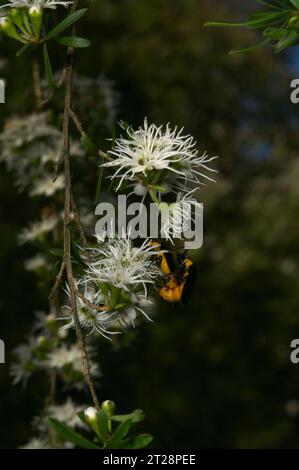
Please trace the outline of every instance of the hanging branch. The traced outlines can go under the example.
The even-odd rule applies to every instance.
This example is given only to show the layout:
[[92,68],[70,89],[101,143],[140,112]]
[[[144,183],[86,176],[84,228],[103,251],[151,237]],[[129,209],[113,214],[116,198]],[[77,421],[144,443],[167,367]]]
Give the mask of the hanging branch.
[[[64,259],[65,267],[70,294],[70,305],[74,321],[75,329],[79,346],[81,352],[84,374],[86,380],[96,409],[100,409],[99,401],[95,389],[91,374],[89,360],[86,347],[85,340],[80,324],[77,308],[77,302],[76,285],[73,272],[71,257],[71,233],[70,228],[71,220],[72,188],[70,166],[70,114],[72,98],[73,65],[74,53],[74,49],[70,47],[67,50],[67,56],[65,86],[64,113],[63,118],[63,147],[64,165],[65,187],[64,212]],[[75,12],[78,5],[78,0],[75,0],[72,6],[71,13]],[[72,35],[75,32],[73,26]]]

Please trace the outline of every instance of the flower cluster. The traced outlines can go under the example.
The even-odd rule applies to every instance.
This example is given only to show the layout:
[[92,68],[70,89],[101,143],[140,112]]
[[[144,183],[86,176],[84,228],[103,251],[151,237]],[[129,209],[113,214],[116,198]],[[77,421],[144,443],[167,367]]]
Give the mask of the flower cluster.
[[9,0],[9,3],[2,5],[0,8],[7,8],[5,7],[14,8],[25,8],[29,9],[33,7],[39,9],[56,9],[57,6],[62,6],[66,7],[74,2],[70,0]]
[[30,45],[35,45],[41,42],[40,38],[43,34],[43,11],[46,9],[55,9],[59,6],[67,7],[74,2],[71,0],[9,0],[9,3],[0,6],[0,9],[8,9],[6,16],[0,17],[0,30],[9,37],[19,42],[24,44],[26,49]]
[[183,192],[190,192],[190,184],[200,184],[202,179],[213,180],[207,173],[214,171],[208,165],[215,157],[209,157],[205,152],[199,156],[193,136],[183,134],[183,129],[179,130],[176,128],[172,130],[168,124],[165,128],[153,124],[149,125],[146,118],[143,126],[135,131],[130,126],[121,125],[126,131],[127,136],[116,139],[113,148],[109,153],[112,159],[104,163],[104,167],[116,169],[112,176],[113,181],[119,179],[117,190],[121,188],[125,182],[137,182],[148,189],[152,188],[161,193],[175,192],[179,189]]
[[195,215],[199,210],[201,206],[194,196],[195,191],[206,181],[214,181],[210,174],[217,171],[209,165],[216,157],[209,157],[205,151],[201,156],[196,148],[196,143],[192,135],[185,135],[182,129],[171,129],[169,124],[165,127],[153,124],[149,125],[146,118],[143,126],[136,130],[125,124],[121,124],[126,133],[125,137],[121,136],[115,140],[113,147],[108,153],[108,160],[101,165],[113,171],[110,177],[115,184],[116,191],[123,191],[128,187],[133,187],[136,196],[142,196],[142,202],[149,195],[152,201],[156,203],[159,210],[163,217],[162,235],[174,245],[174,238],[180,238],[186,227],[196,222]]
[[[58,183],[50,180],[54,165],[58,158],[61,151],[62,141],[60,132],[53,126],[49,122],[49,117],[47,113],[36,113],[23,117],[13,117],[7,120],[4,128],[0,136],[0,145],[1,153],[0,160],[5,162],[8,169],[14,171],[16,178],[16,184],[20,190],[28,189],[31,194],[46,195],[50,192],[52,196],[57,190],[61,189],[61,179],[60,174]],[[71,146],[75,155],[82,154],[82,152],[77,144]],[[45,192],[40,188],[45,187]]]
[[[11,373],[14,384],[21,383],[26,385],[31,375],[37,372],[51,373],[55,372],[56,376],[63,382],[66,388],[84,389],[85,387],[80,350],[75,344],[67,343],[66,332],[60,329],[58,321],[53,313],[47,314],[39,312],[37,315],[37,320],[34,327],[34,334],[31,335],[26,343],[19,346],[15,350],[15,357],[16,359],[11,368]],[[94,378],[101,378],[101,372],[96,362],[92,360],[94,353],[93,347],[89,346],[89,354],[91,358],[91,367]]]
[[[153,284],[160,274],[159,270],[152,258],[156,252],[148,240],[144,241],[140,247],[134,247],[129,235],[125,235],[105,242],[99,241],[98,245],[83,252],[86,262],[85,275],[77,282],[77,309],[81,326],[90,333],[97,332],[107,338],[111,335],[119,333],[116,328],[124,328],[130,325],[134,326],[138,311],[149,320],[146,310],[151,304],[148,294],[148,286]],[[64,328],[68,329],[74,326],[74,320],[72,315],[63,317],[67,321]],[[70,294],[68,287],[66,290],[68,297]]]

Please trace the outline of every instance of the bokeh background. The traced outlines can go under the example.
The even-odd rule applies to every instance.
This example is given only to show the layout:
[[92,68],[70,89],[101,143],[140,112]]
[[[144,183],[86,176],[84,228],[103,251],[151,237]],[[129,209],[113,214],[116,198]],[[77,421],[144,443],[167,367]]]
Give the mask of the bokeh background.
[[[230,48],[249,45],[258,39],[251,31],[203,28],[203,23],[212,19],[243,18],[256,4],[250,0],[93,0],[90,13],[81,23],[80,34],[91,39],[94,46],[77,54],[76,67],[78,73],[93,78],[103,75],[112,82],[119,98],[117,116],[138,127],[146,116],[157,124],[170,122],[184,127],[195,136],[201,149],[219,155],[217,183],[201,188],[201,199],[205,208],[205,233],[203,246],[197,255],[198,277],[196,288],[187,307],[179,310],[158,304],[154,324],[145,323],[114,347],[100,339],[100,359],[103,376],[99,392],[102,398],[115,399],[122,413],[137,407],[146,411],[146,430],[154,435],[153,448],[281,448],[299,447],[299,367],[290,363],[290,341],[299,336],[299,212],[298,107],[290,103],[290,82],[299,72],[298,49],[277,57],[269,50],[260,50],[251,55],[228,56]],[[34,216],[35,208],[30,198],[17,192],[12,175],[2,163],[0,178],[1,207],[0,248],[1,309],[0,336],[6,342],[7,364],[0,367],[0,448],[15,448],[26,442],[31,434],[30,421],[41,405],[42,396],[40,384],[34,378],[27,389],[11,385],[9,370],[13,349],[29,334],[35,310],[44,308],[45,296],[38,286],[34,275],[24,270],[24,263],[30,248],[17,246],[17,233]],[[0,106],[0,126],[10,115],[28,112],[32,107],[31,77],[27,55],[15,60],[15,43],[1,38],[0,75],[7,79],[7,103]],[[78,100],[89,101],[88,93],[82,90]],[[96,109],[96,103],[91,102],[88,107]],[[105,135],[99,124],[99,135]]]

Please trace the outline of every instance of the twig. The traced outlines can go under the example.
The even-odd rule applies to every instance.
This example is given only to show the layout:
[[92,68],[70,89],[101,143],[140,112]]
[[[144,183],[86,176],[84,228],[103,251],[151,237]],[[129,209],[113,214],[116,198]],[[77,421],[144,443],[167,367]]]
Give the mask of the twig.
[[[81,137],[85,137],[88,135],[86,131],[85,131],[81,122],[78,116],[74,111],[73,108],[72,110],[71,108],[69,113],[71,118],[77,129],[77,130],[81,136]],[[98,155],[107,160],[113,160],[108,154],[101,150],[96,150],[98,151]]]
[[[96,410],[100,409],[99,401],[96,393],[91,374],[89,361],[85,343],[85,339],[81,327],[78,315],[77,306],[76,286],[73,271],[71,257],[71,235],[70,231],[71,213],[71,183],[70,160],[70,113],[72,97],[73,65],[74,49],[70,47],[67,50],[66,79],[65,84],[64,116],[63,117],[63,144],[64,164],[65,186],[64,215],[64,256],[66,271],[70,294],[70,305],[73,316],[76,333],[81,353],[84,373]],[[78,4],[78,0],[74,0],[71,9],[72,13],[76,11]],[[75,31],[73,26],[72,33],[74,35]]]
[[74,123],[77,129],[81,136],[83,136],[87,135],[87,134],[83,128],[82,124],[77,115],[71,108],[70,110],[70,116]]
[[63,148],[59,155],[56,161],[55,161],[52,178],[53,182],[55,182],[57,178],[59,170],[61,166],[64,161],[64,150]]
[[58,89],[62,87],[62,86],[65,82],[66,76],[66,68],[64,67],[62,71],[61,75],[57,83],[56,84],[56,89],[49,94],[45,99],[41,99],[41,96],[40,98],[37,102],[37,106],[36,109],[39,110],[43,108],[45,106],[52,100],[56,93]]
[[65,269],[65,262],[64,258],[63,258],[59,271],[56,277],[54,285],[51,290],[49,297],[49,301],[52,301],[56,293],[62,282],[63,276]]

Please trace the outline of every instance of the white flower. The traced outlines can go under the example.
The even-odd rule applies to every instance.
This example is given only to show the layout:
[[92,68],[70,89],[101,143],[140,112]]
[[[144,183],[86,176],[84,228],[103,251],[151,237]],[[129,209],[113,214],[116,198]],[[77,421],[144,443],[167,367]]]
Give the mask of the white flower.
[[191,227],[192,223],[196,223],[194,215],[194,209],[202,209],[202,204],[198,202],[192,197],[190,193],[185,194],[179,193],[177,197],[177,201],[166,208],[164,213],[162,209],[162,225],[161,230],[162,236],[169,240],[173,245],[173,238],[182,239],[183,234],[187,234]]
[[[80,350],[77,345],[73,345],[69,347],[65,345],[61,345],[60,347],[53,350],[49,353],[46,362],[46,366],[55,369],[62,369],[67,366],[71,366],[72,370],[76,371],[83,372],[82,363],[82,359]],[[100,374],[98,366],[91,358],[90,363],[91,372],[93,376],[99,376]],[[88,350],[90,358],[92,355],[92,350]]]
[[145,240],[140,247],[134,247],[130,236],[124,234],[123,237],[117,237],[114,239],[110,239],[104,244],[89,250],[92,260],[86,272],[86,280],[97,283],[109,283],[128,292],[134,285],[141,284],[145,287],[145,283],[153,283],[155,278],[159,275],[159,271],[156,265],[152,261],[152,256],[156,253],[156,249],[150,244],[149,240]]
[[[48,434],[48,418],[50,417],[66,423],[69,427],[79,427],[86,428],[86,426],[80,419],[77,414],[84,409],[84,405],[78,405],[73,402],[70,397],[64,403],[57,405],[51,405],[46,407],[41,414],[33,418],[32,423],[33,428],[37,431],[39,435],[43,436]],[[58,447],[64,446],[64,444],[60,442],[55,442],[55,448],[58,444]],[[27,444],[26,448],[30,448],[29,445],[33,445],[31,442]],[[38,446],[38,440],[36,444]]]
[[20,234],[18,238],[20,244],[23,244],[27,242],[31,242],[36,240],[48,233],[53,231],[56,227],[58,223],[59,219],[55,215],[45,218],[40,221],[33,222],[29,227],[24,229]]
[[[105,300],[104,296],[100,290],[96,291],[94,288],[89,286],[90,282],[86,282],[84,278],[77,285],[85,299],[92,305],[90,306],[81,298],[77,295],[77,311],[79,320],[81,327],[87,330],[89,335],[97,332],[107,339],[111,340],[110,335],[121,334],[116,328],[125,328],[130,325],[135,327],[136,312],[143,314],[149,321],[150,319],[144,309],[151,305],[151,301],[142,293],[134,294],[135,293],[126,294],[126,299],[127,305],[117,308],[110,308],[105,305]],[[62,328],[67,330],[75,327],[74,319],[72,314],[59,319],[68,321]],[[102,307],[101,312],[92,306]],[[68,285],[65,292],[70,296]],[[67,305],[66,309],[69,311],[70,309]],[[83,290],[80,288],[85,284]]]
[[153,124],[149,125],[146,118],[142,127],[135,131],[130,128],[126,129],[127,133],[127,138],[121,137],[116,140],[113,148],[109,153],[111,157],[117,157],[111,161],[105,162],[103,166],[117,169],[111,178],[121,178],[117,189],[119,189],[124,180],[136,180],[143,182],[145,186],[150,185],[156,185],[166,191],[178,188],[182,190],[188,191],[186,186],[188,182],[200,183],[200,177],[213,181],[210,177],[205,174],[205,171],[215,171],[207,166],[215,157],[210,157],[205,153],[200,156],[195,148],[196,143],[191,135],[183,135],[183,129],[179,130],[175,127],[172,131],[168,123],[165,129],[163,126],[158,127]]
[[[114,332],[110,332],[108,329],[111,324],[111,320],[112,314],[108,314],[105,310],[100,312],[95,309],[90,307],[77,295],[77,309],[78,317],[81,327],[87,330],[89,335],[96,331],[108,339],[109,339],[108,334],[117,334]],[[104,305],[104,297],[100,293],[96,294],[95,290],[89,288],[86,284],[83,291],[84,298],[89,302],[95,305]],[[74,318],[72,314],[59,318],[68,322],[61,328],[65,330],[75,327]],[[70,291],[67,284],[66,289],[67,296],[70,297]],[[77,283],[77,289],[80,289],[82,283]],[[66,310],[69,311],[70,307],[66,306]]]
[[64,178],[64,176],[60,174],[54,182],[51,175],[50,175],[34,183],[32,188],[30,192],[28,193],[32,196],[38,196],[42,195],[48,197],[52,196],[54,194],[58,191],[64,189],[65,185]]
[[[89,330],[89,335],[96,331],[109,340],[109,335],[120,334],[119,327],[123,329],[129,326],[135,326],[135,320],[138,312],[150,320],[144,309],[152,303],[147,297],[147,284],[154,283],[155,279],[161,274],[159,268],[153,261],[153,255],[158,254],[156,249],[146,239],[140,247],[134,247],[130,236],[124,234],[123,237],[118,237],[114,239],[109,239],[104,243],[100,243],[97,247],[88,249],[84,254],[87,265],[86,274],[76,283],[77,297],[77,311],[80,324],[83,328]],[[68,329],[74,327],[74,315],[70,314],[61,319],[68,321],[63,328]],[[70,298],[70,291],[67,285],[66,292]],[[66,307],[68,311],[71,309]]]
[[19,447],[22,449],[31,449],[29,450],[38,449],[50,449],[50,447],[46,440],[38,438],[39,437],[33,437],[28,443],[23,446]]
[[72,365],[74,369],[78,370],[82,369],[82,361],[80,351],[78,347],[74,345],[68,348],[66,345],[63,345],[55,349],[48,354],[47,362],[47,366],[51,368],[61,369],[67,365]]
[[37,343],[36,339],[33,337],[28,338],[28,342],[19,346],[14,350],[14,354],[16,358],[16,360],[12,365],[10,369],[10,374],[13,378],[12,384],[15,385],[21,383],[25,386],[28,380],[32,374],[34,370],[40,366],[40,362],[34,355],[34,351],[36,347]]
[[38,270],[42,268],[49,268],[49,264],[47,259],[46,258],[46,257],[41,254],[37,254],[37,255],[29,259],[24,262],[25,269],[28,271],[34,271]]
[[47,415],[56,419],[63,422],[72,427],[77,426],[82,426],[83,424],[79,417],[76,414],[82,410],[82,406],[76,405],[69,397],[64,404],[59,405],[55,405],[48,407],[47,411]]
[[56,7],[61,5],[62,6],[66,7],[71,4],[73,3],[73,1],[59,0],[9,0],[9,3],[8,3],[4,5],[0,6],[0,8],[8,7],[13,8],[26,8],[30,9],[32,7],[40,9],[56,9]]

